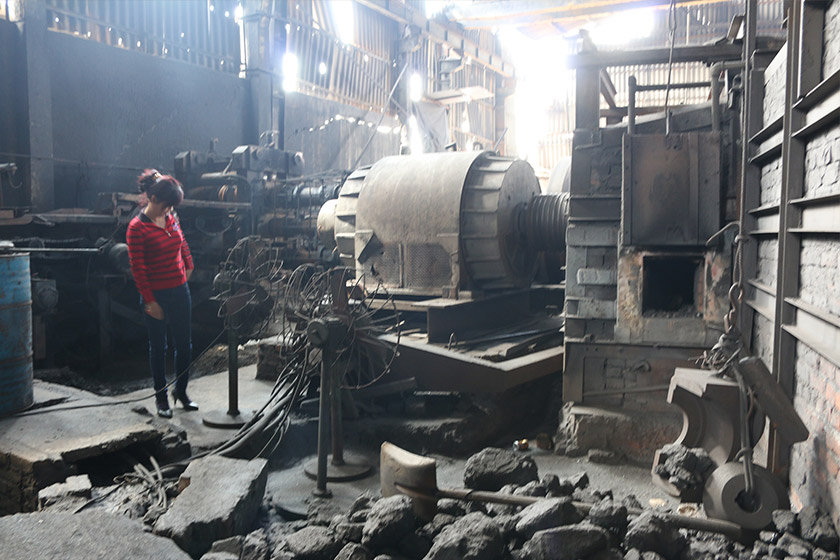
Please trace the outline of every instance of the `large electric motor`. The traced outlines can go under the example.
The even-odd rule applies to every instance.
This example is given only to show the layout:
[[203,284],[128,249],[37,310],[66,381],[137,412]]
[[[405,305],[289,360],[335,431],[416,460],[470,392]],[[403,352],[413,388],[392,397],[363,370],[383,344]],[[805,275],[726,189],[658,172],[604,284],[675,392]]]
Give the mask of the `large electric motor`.
[[318,234],[325,245],[337,248],[344,265],[356,268],[357,277],[368,277],[382,282],[389,290],[438,295],[469,291],[486,291],[528,286],[534,279],[538,266],[538,251],[564,251],[568,200],[565,194],[542,195],[534,171],[526,161],[498,156],[491,152],[446,152],[420,155],[387,157],[350,175],[341,188],[338,199],[323,206],[318,219]]

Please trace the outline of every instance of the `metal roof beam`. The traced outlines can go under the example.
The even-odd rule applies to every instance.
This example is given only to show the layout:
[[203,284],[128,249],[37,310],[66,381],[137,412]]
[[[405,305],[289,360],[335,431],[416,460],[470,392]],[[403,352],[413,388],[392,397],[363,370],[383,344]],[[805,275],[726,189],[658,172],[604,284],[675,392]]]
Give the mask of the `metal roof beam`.
[[[567,57],[566,64],[568,69],[578,69],[588,67],[606,67],[655,64],[663,64],[669,62],[669,48],[652,48],[650,49],[602,51],[585,51]],[[698,61],[707,63],[740,59],[742,55],[742,45],[735,43],[722,43],[724,44],[693,46],[675,47],[673,51],[673,63],[681,63]],[[784,40],[762,37],[758,41],[759,49],[779,50]]]
[[[620,11],[654,7],[664,7],[670,4],[670,0],[568,0],[559,3],[555,0],[494,0],[460,6],[451,12],[450,18],[458,22],[468,29],[488,28],[500,25],[512,25],[516,26],[581,18],[588,16],[601,16]],[[675,0],[678,5],[694,5],[720,3],[729,0]]]
[[399,22],[419,28],[424,36],[428,37],[431,41],[445,45],[456,50],[463,56],[468,56],[474,61],[506,77],[512,77],[514,73],[514,65],[500,55],[485,49],[468,39],[462,31],[452,26],[445,25],[439,21],[427,19],[423,13],[410,7],[401,1],[393,0],[355,0],[358,4]]

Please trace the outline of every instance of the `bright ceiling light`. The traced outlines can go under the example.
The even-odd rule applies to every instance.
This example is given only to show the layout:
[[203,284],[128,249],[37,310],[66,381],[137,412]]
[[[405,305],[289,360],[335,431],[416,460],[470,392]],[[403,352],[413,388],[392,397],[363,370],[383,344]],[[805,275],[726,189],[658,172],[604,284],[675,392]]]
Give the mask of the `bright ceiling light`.
[[236,21],[239,21],[243,18],[244,14],[244,9],[242,5],[243,4],[238,4],[234,11],[234,16]]
[[418,121],[415,115],[411,115],[408,122],[409,134],[409,145],[411,154],[422,154],[424,151],[423,140]]
[[324,62],[320,62],[318,68],[319,74],[321,75],[325,75],[327,71],[327,67],[325,63]]
[[646,8],[618,12],[597,22],[589,29],[590,37],[596,45],[622,45],[637,39],[641,39],[650,36],[653,30],[655,22],[655,17],[652,9]]
[[409,83],[409,97],[412,102],[417,102],[421,100],[423,95],[423,87],[422,78],[419,73],[414,73],[410,76]]
[[355,40],[354,2],[346,1],[334,1],[329,4],[335,23],[338,36],[341,41],[346,44],[353,44]]
[[283,86],[284,91],[289,92],[296,91],[297,87],[298,63],[297,57],[292,53],[286,52],[283,58],[282,64]]

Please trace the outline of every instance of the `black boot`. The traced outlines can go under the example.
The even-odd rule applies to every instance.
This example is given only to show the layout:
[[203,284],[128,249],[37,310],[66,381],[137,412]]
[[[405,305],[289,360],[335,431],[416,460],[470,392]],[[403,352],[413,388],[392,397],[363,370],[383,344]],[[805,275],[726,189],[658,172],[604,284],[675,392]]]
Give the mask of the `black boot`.
[[171,409],[169,405],[168,399],[165,390],[162,395],[158,394],[156,396],[157,416],[164,418],[172,418],[173,414]]
[[176,402],[180,401],[184,409],[189,411],[198,410],[198,405],[190,399],[187,395],[185,390],[178,391],[173,393],[173,397]]

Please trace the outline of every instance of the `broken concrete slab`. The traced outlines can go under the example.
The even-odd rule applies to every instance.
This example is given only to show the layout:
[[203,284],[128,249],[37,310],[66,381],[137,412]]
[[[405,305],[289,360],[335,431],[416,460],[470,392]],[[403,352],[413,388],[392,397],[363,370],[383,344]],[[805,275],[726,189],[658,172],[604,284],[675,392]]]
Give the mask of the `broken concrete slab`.
[[582,520],[582,516],[572,503],[571,498],[566,497],[562,498],[550,498],[532,504],[526,507],[519,513],[515,528],[517,533],[527,539],[531,538],[539,531],[559,526],[577,523]]
[[247,533],[253,528],[264,493],[267,477],[267,461],[262,459],[248,461],[217,456],[208,456],[191,462],[179,479],[179,487],[183,489],[168,511],[156,521],[154,528],[154,533],[172,538],[182,548],[196,559],[209,550],[214,541]]
[[335,557],[335,560],[370,560],[372,557],[369,551],[368,551],[361,545],[354,543],[347,543]]
[[269,555],[270,547],[265,529],[259,529],[245,536],[238,535],[214,542],[211,547],[209,552],[200,558],[203,560],[221,560],[225,556],[230,556],[235,560],[265,560]]
[[64,483],[57,483],[40,490],[38,494],[38,500],[39,510],[44,510],[48,508],[52,511],[65,511],[72,512],[91,498],[92,487],[90,479],[87,475],[69,476]]
[[480,490],[497,491],[507,484],[514,484],[521,486],[538,479],[538,470],[534,460],[527,456],[519,455],[511,451],[497,448],[487,448],[470,457],[464,469],[464,483],[466,487]]
[[286,538],[285,549],[292,553],[294,560],[332,560],[341,549],[343,544],[331,530],[322,526],[308,526]]
[[687,545],[687,541],[677,528],[665,519],[650,511],[645,511],[630,523],[624,541],[624,545],[628,550],[634,548],[644,552],[654,552],[669,560],[674,560],[679,557],[683,550]]
[[442,530],[435,540],[424,560],[447,560],[455,558],[467,560],[492,560],[501,557],[505,547],[505,543],[499,526],[493,519],[479,512],[474,512],[466,515]]
[[585,558],[599,551],[608,549],[610,541],[608,533],[603,528],[584,523],[539,531],[524,545],[523,550],[526,558],[537,560],[574,560],[578,558]]
[[812,506],[807,506],[801,509],[797,515],[800,526],[801,535],[805,540],[822,549],[828,551],[836,551],[840,540],[833,524],[831,517]]
[[3,558],[12,558],[48,560],[89,560],[93,558],[130,558],[134,560],[189,560],[189,556],[168,539],[145,532],[143,524],[123,517],[95,512],[84,512],[75,515],[67,513],[38,512],[0,517],[0,533],[3,537]]
[[13,416],[0,420],[0,515],[37,509],[38,491],[54,483],[64,481],[69,474],[74,474],[72,466],[80,461],[112,453],[141,442],[152,442],[162,437],[157,428],[149,423],[149,419],[133,412],[129,404],[113,404],[117,399],[102,397],[77,389],[43,382],[34,381],[35,405],[59,402],[56,409],[64,406],[95,405],[80,414],[79,410],[55,411],[24,416]]
[[417,521],[413,508],[412,501],[408,496],[400,495],[382,499],[373,504],[368,515],[363,528],[362,544],[372,549],[377,549],[398,544],[400,539],[416,527]]

